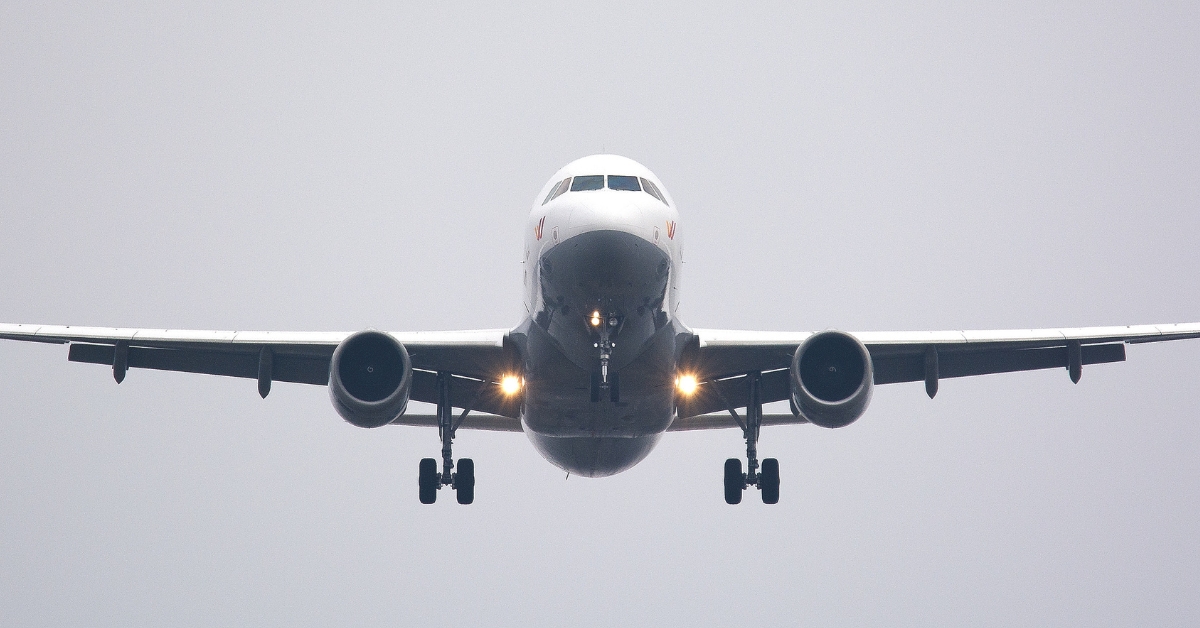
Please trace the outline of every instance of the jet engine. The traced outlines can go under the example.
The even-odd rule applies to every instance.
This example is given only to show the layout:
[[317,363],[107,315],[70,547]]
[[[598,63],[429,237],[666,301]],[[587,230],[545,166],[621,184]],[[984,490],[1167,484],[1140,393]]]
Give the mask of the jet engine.
[[410,358],[404,346],[386,333],[368,330],[356,333],[343,340],[334,351],[330,365],[329,389],[332,402],[337,412],[348,422],[358,427],[371,428],[383,426],[400,417],[406,409],[412,386],[412,367]]
[[847,333],[836,331],[825,331],[810,336],[795,352],[790,369],[792,400],[802,416],[815,425],[828,428],[844,427],[858,419],[867,408],[873,389],[873,370],[869,352],[859,340]]

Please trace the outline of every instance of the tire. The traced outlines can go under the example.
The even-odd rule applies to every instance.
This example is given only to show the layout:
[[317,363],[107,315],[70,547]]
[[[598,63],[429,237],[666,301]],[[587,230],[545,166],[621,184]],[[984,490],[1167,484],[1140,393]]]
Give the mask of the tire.
[[419,470],[419,499],[422,504],[433,504],[436,500],[439,482],[436,459],[426,458],[420,461]]
[[726,502],[731,505],[740,503],[744,487],[744,478],[740,459],[731,458],[726,460],[724,477],[725,497]]
[[475,483],[473,459],[465,458],[458,461],[458,470],[455,475],[454,488],[455,488],[457,500],[459,504],[473,504]]
[[774,504],[778,503],[779,497],[779,468],[777,459],[771,458],[762,460],[762,467],[760,475],[760,486],[762,499],[765,504]]

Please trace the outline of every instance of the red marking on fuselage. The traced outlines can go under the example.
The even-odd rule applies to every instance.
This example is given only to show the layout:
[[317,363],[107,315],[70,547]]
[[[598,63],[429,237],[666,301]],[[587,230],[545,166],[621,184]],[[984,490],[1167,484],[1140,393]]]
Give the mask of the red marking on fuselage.
[[535,227],[534,232],[536,240],[540,241],[542,237],[543,233],[543,229],[545,220],[545,216],[543,216]]
[[673,240],[676,224],[674,221],[667,221],[666,225],[667,227],[667,232],[668,238]]

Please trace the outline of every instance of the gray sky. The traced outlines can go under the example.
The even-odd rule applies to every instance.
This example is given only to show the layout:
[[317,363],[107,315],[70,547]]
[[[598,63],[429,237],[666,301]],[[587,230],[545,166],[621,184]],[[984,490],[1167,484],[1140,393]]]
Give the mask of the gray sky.
[[[445,329],[508,326],[519,321],[521,224],[537,189],[566,161],[603,150],[641,160],[664,180],[680,206],[686,249],[683,319],[693,326],[764,329],[931,330],[1199,321],[1200,9],[1193,3],[892,7],[837,2],[826,6],[572,5],[549,3],[500,8],[181,5],[0,6],[0,321],[213,329]],[[324,388],[281,384],[262,402],[252,381],[134,370],[119,388],[105,368],[67,363],[65,348],[0,342],[0,625],[619,625],[624,624],[1195,625],[1200,617],[1200,341],[1130,347],[1127,364],[1087,367],[1078,386],[1059,370],[946,381],[931,402],[920,383],[880,387],[863,419],[840,431],[805,426],[765,429],[759,449],[782,464],[781,504],[723,504],[721,463],[744,450],[737,431],[669,435],[646,462],[612,479],[566,479],[517,434],[460,433],[455,452],[477,461],[477,504],[417,503],[417,460],[439,450],[433,429],[355,429],[336,417]]]

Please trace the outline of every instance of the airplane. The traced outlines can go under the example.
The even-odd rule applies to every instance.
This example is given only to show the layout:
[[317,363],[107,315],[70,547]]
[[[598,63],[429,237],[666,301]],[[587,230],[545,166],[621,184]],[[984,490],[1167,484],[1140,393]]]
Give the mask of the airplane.
[[[1079,328],[978,331],[875,332],[765,332],[688,328],[678,317],[683,234],[675,202],[659,178],[637,161],[614,155],[592,155],[571,162],[556,172],[536,196],[524,229],[524,318],[515,328],[460,331],[385,332],[371,329],[355,332],[201,331],[0,324],[0,339],[67,344],[69,361],[107,365],[119,384],[132,367],[257,379],[259,396],[266,397],[275,381],[326,385],[335,410],[346,422],[361,428],[401,425],[437,427],[441,441],[441,464],[429,457],[419,462],[418,495],[420,503],[433,504],[441,487],[452,488],[460,505],[474,502],[474,460],[453,458],[452,443],[458,429],[523,432],[542,456],[570,474],[599,478],[628,470],[649,455],[665,432],[739,427],[746,444],[745,471],[740,458],[727,459],[724,470],[725,502],[736,505],[751,486],[759,490],[764,503],[778,503],[780,479],[777,459],[758,459],[757,441],[764,426],[806,423],[825,428],[843,428],[865,414],[875,385],[920,381],[933,399],[941,379],[1062,367],[1078,383],[1084,365],[1125,361],[1125,345],[1200,337],[1200,323]],[[410,400],[434,404],[435,414],[406,414]],[[788,401],[790,413],[763,413],[764,404]]]

